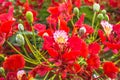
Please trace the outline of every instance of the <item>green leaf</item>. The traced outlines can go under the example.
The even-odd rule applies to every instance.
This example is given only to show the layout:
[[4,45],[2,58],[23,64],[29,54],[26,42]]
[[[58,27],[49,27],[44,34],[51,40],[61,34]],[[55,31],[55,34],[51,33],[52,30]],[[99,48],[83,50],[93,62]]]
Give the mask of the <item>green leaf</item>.
[[81,6],[80,11],[80,15],[84,13],[85,15],[85,23],[90,24],[91,24],[93,15],[94,13],[92,9],[88,6]]

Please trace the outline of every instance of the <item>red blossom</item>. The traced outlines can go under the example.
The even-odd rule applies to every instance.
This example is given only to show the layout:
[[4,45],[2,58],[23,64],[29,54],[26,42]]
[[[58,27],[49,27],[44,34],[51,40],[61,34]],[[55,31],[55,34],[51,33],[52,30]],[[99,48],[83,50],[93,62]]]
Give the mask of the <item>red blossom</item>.
[[58,6],[54,6],[56,7],[50,7],[49,6],[48,11],[52,16],[56,17],[60,15],[60,12]]
[[16,70],[24,68],[25,64],[24,57],[18,54],[15,54],[10,56],[4,61],[3,66],[5,69],[5,70],[12,71],[18,71]]
[[118,36],[119,38],[120,36],[120,24],[117,24],[113,26],[113,30]]
[[[86,33],[84,34],[88,35],[93,33],[94,31],[94,29],[92,28],[93,27],[86,24],[83,24],[83,28],[84,26],[86,30]],[[81,25],[81,27],[82,27],[82,26]]]
[[6,80],[18,80],[17,77],[17,73],[15,72],[8,72],[7,75]]
[[72,0],[75,6],[79,8],[80,8],[82,3],[81,4],[81,0]]
[[0,80],[6,80],[2,77],[0,77]]
[[29,74],[33,77],[37,76],[35,75],[38,74],[42,77],[46,75],[46,73],[50,71],[51,69],[47,66],[41,65],[39,65],[34,68],[34,69],[29,72]]
[[[79,56],[83,56],[81,55],[82,53],[80,51],[70,51],[70,52],[66,53],[63,54],[63,58],[65,60],[65,62],[69,62],[69,61],[75,61]],[[84,56],[83,57],[84,57]]]
[[98,69],[100,65],[100,59],[98,55],[90,55],[90,56],[87,60],[88,65],[88,69],[93,70],[94,69]]
[[68,26],[67,27],[67,23],[64,19],[60,19],[60,30],[65,30],[63,31],[69,32],[70,30]]
[[105,62],[103,66],[104,72],[107,76],[113,79],[117,77],[117,74],[119,70],[118,71],[118,66],[117,68],[113,62]]
[[106,41],[106,38],[103,31],[102,30],[98,30],[98,34],[100,38],[103,43]]
[[94,31],[94,29],[90,26],[86,24],[84,24],[84,20],[85,14],[82,14],[79,19],[75,24],[75,26],[77,29],[81,29],[79,28],[84,27],[86,29],[86,33],[83,35],[86,36],[93,33]]
[[100,45],[96,42],[94,42],[90,44],[88,48],[89,48],[89,53],[94,55],[99,53],[100,49]]
[[72,65],[68,65],[68,69],[70,72],[71,73],[76,74],[80,72],[81,71],[81,67],[80,64],[79,64],[76,63]]
[[52,38],[48,36],[44,36],[43,39],[44,37],[43,49],[47,50],[48,49],[53,46],[54,41],[53,38]]
[[46,29],[46,25],[42,24],[35,24],[34,27],[34,29],[41,33],[42,31],[43,33]]
[[14,7],[10,7],[8,13],[2,13],[0,16],[0,25],[1,23],[1,22],[5,22],[9,20],[13,21],[13,15]]
[[2,25],[0,27],[0,31],[7,34],[5,35],[7,36],[9,34],[12,29],[12,24],[15,22],[13,21],[9,21],[2,23]]
[[82,14],[79,19],[75,24],[76,27],[80,28],[84,22],[84,20],[85,14]]
[[84,2],[88,5],[94,5],[92,4],[96,1],[94,0],[84,0]]
[[48,49],[47,49],[50,56],[54,58],[57,58],[59,56],[57,51],[55,49],[51,48],[50,48]]
[[109,5],[114,8],[118,6],[118,2],[117,1],[119,0],[109,0]]
[[68,41],[68,46],[70,47],[71,51],[79,51],[80,52],[79,55],[83,57],[87,57],[88,53],[88,49],[86,44],[83,40],[76,36],[72,36]]

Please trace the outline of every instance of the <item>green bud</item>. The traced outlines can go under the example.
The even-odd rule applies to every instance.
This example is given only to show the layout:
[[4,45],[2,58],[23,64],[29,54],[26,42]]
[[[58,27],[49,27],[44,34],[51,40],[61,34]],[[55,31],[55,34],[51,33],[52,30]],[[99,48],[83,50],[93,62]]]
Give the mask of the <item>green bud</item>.
[[5,60],[5,56],[2,54],[0,54],[0,62],[3,62]]
[[104,17],[105,17],[105,20],[109,21],[109,17],[106,13]]
[[98,19],[103,20],[104,18],[103,14],[101,13],[100,12],[97,16]]
[[3,67],[0,67],[0,74],[2,74],[2,76],[5,76],[5,71]]
[[32,23],[33,21],[33,13],[31,11],[27,11],[26,13],[26,17],[29,23]]
[[24,31],[24,26],[22,24],[18,24],[18,27],[19,31]]
[[101,12],[101,13],[106,14],[106,10],[104,8]]
[[17,34],[16,37],[16,41],[19,47],[20,46],[24,46],[25,42],[24,38],[21,34]]
[[75,15],[79,16],[79,10],[76,6],[73,11]]
[[96,3],[94,3],[93,8],[94,11],[99,12],[100,8],[100,5]]

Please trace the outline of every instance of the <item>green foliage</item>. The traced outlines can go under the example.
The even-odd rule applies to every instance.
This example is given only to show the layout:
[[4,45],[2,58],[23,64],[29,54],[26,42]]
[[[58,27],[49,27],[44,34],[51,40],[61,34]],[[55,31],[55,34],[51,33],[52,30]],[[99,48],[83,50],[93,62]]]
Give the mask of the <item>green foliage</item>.
[[93,16],[94,12],[93,11],[90,7],[86,6],[81,6],[80,11],[80,15],[83,14],[85,14],[85,23],[90,24],[91,24],[91,21],[93,20],[91,20]]

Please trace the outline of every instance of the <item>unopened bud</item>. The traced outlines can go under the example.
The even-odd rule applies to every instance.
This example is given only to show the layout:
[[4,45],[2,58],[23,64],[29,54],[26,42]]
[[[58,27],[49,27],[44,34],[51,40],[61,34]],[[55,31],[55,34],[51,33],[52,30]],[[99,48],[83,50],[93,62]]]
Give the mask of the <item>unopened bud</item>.
[[79,34],[82,35],[86,33],[86,28],[85,27],[81,27],[79,30]]
[[106,10],[104,9],[100,12],[103,13],[105,15],[106,14]]
[[106,21],[109,21],[109,16],[107,14],[104,16]]
[[20,34],[17,34],[16,37],[16,41],[18,45],[19,46],[23,46],[25,43],[24,37]]
[[97,18],[101,20],[105,19],[104,18],[103,14],[101,13],[97,15]]
[[100,5],[96,3],[94,3],[93,8],[94,11],[99,12],[100,8]]
[[33,21],[33,13],[31,11],[27,11],[26,13],[26,17],[29,23],[32,23]]
[[76,6],[73,11],[75,15],[79,16],[79,10]]
[[5,60],[5,56],[2,54],[0,54],[0,62],[3,62]]
[[5,76],[5,71],[3,67],[0,67],[0,74],[2,74],[2,76]]
[[22,24],[18,24],[18,28],[20,31],[24,31],[24,26]]

